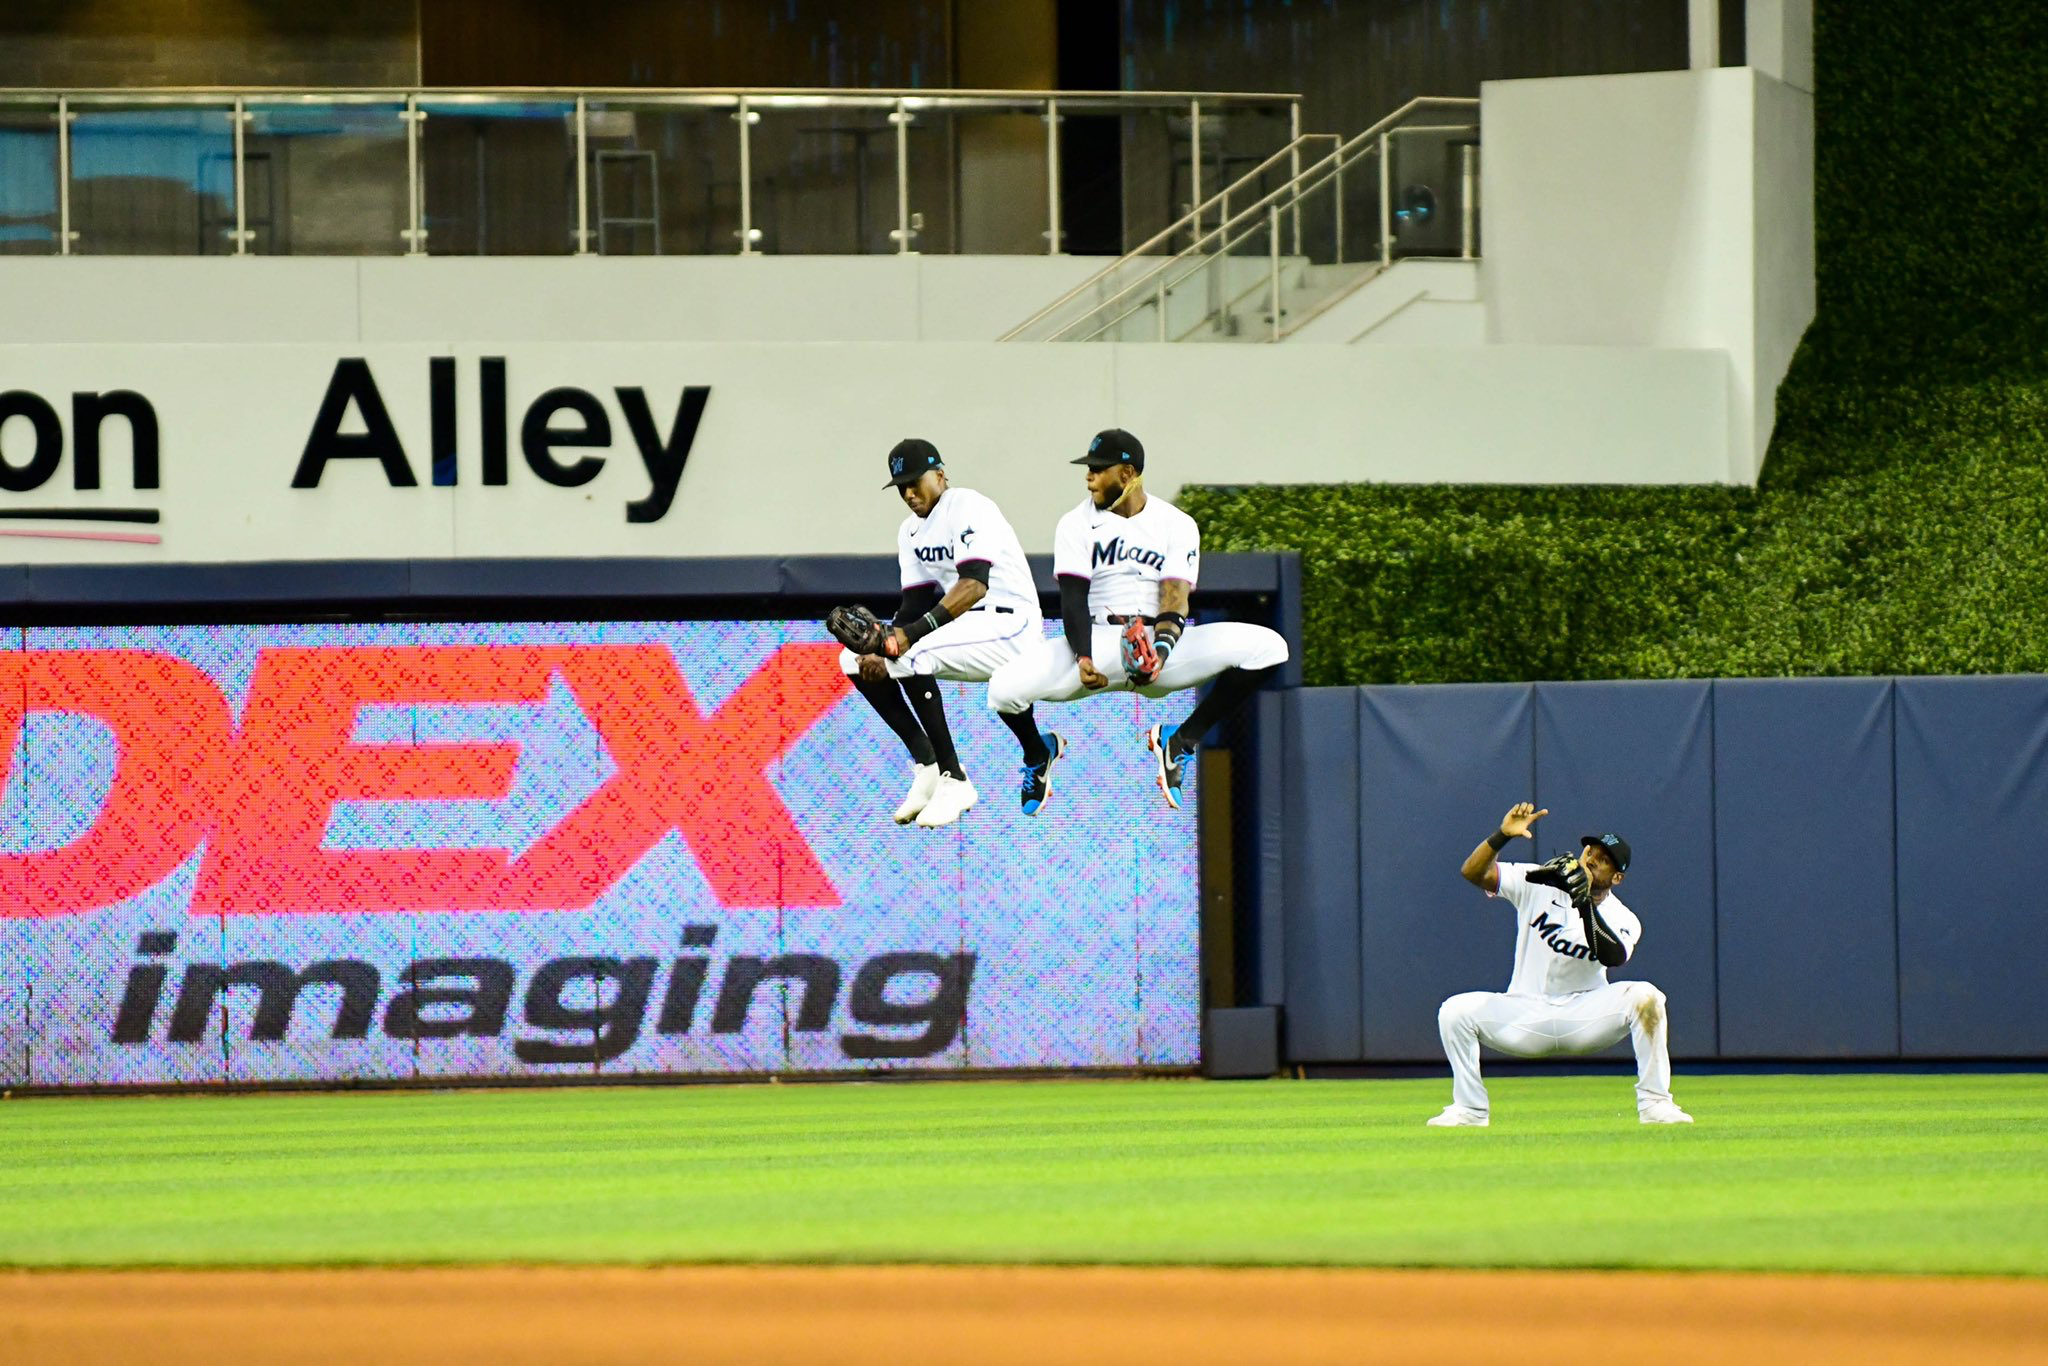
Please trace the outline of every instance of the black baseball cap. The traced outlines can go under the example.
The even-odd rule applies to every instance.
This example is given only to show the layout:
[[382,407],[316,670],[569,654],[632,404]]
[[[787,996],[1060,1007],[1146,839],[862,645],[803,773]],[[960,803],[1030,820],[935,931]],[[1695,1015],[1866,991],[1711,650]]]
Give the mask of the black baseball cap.
[[1099,432],[1093,439],[1085,455],[1069,463],[1098,469],[1118,465],[1129,465],[1142,473],[1145,460],[1144,450],[1137,438],[1125,430],[1112,428]]
[[1618,872],[1627,872],[1630,863],[1631,848],[1628,842],[1617,834],[1609,833],[1596,835],[1592,834],[1582,836],[1581,846],[1597,845],[1605,849],[1613,860]]
[[885,487],[906,487],[914,484],[929,470],[944,468],[940,454],[933,444],[923,439],[909,438],[898,442],[889,452],[888,463],[891,478]]

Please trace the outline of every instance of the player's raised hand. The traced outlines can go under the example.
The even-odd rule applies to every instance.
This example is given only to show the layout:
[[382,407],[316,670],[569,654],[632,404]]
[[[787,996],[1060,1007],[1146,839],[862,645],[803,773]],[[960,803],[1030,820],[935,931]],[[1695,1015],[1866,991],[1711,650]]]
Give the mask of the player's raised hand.
[[1539,810],[1531,802],[1521,802],[1512,807],[1501,822],[1500,830],[1511,837],[1526,836],[1535,822],[1549,814],[1547,808]]

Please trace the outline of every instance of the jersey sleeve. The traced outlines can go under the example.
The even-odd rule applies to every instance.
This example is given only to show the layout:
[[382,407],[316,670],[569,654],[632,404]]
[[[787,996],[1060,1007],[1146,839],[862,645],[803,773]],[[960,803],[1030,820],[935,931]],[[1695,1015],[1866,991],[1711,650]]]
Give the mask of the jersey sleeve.
[[1092,542],[1087,533],[1086,519],[1077,513],[1069,513],[1061,519],[1056,528],[1054,550],[1054,573],[1056,577],[1068,577],[1086,580],[1092,577],[1091,557]]
[[1515,863],[1501,863],[1497,865],[1499,882],[1498,890],[1490,895],[1507,901],[1518,910],[1524,910],[1535,889],[1527,880],[1527,874],[1534,865]]
[[1642,929],[1639,919],[1624,906],[1595,907],[1595,912],[1622,945],[1625,953],[1624,962],[1633,956],[1640,941]]
[[898,531],[898,549],[900,582],[904,590],[935,582],[935,576],[918,561],[911,546],[912,519],[907,518]]
[[1199,528],[1192,518],[1183,515],[1175,520],[1175,526],[1165,549],[1165,564],[1161,572],[1161,578],[1185,581],[1191,588],[1196,585],[1199,565]]
[[993,501],[978,493],[973,493],[963,503],[954,537],[956,566],[977,562],[992,564],[1005,535],[1014,539],[1014,534]]

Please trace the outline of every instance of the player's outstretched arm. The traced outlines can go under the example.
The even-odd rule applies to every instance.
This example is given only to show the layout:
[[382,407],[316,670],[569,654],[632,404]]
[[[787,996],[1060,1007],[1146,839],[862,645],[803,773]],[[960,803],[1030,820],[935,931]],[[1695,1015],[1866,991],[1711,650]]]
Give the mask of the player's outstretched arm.
[[1461,867],[1461,874],[1467,881],[1491,894],[1499,891],[1499,874],[1496,861],[1498,854],[1512,839],[1528,835],[1533,823],[1548,814],[1547,808],[1541,810],[1524,801],[1513,806],[1503,819],[1497,831],[1477,845]]

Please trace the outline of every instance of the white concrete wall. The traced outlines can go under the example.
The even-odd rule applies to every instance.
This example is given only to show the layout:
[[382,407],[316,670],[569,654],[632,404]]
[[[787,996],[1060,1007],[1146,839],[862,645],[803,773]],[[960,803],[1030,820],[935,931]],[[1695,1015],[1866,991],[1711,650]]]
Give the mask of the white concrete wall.
[[[1725,461],[1728,364],[1718,352],[1561,346],[1347,347],[848,343],[550,344],[491,345],[0,346],[0,389],[36,392],[66,418],[65,460],[43,486],[0,494],[0,508],[146,507],[161,510],[157,525],[0,522],[0,561],[50,563],[468,556],[691,555],[885,552],[903,509],[883,484],[885,452],[906,434],[935,440],[959,481],[995,496],[1032,550],[1048,550],[1055,520],[1082,497],[1081,472],[1069,463],[1100,427],[1124,425],[1147,443],[1152,489],[1171,498],[1185,482],[1713,482]],[[331,461],[315,489],[290,487],[338,359],[366,358],[418,486],[393,488],[375,460]],[[162,488],[131,488],[125,423],[106,423],[104,490],[74,489],[70,395],[115,389],[137,390],[155,405],[161,432]],[[604,459],[591,482],[567,489],[541,481],[521,454],[522,417],[541,394],[566,385],[587,390],[609,413],[610,445],[560,456]],[[658,522],[629,523],[624,509],[650,487],[616,390],[641,386],[664,438],[685,385],[712,390],[672,508]],[[495,488],[481,484],[480,356],[506,358],[510,479]],[[457,484],[431,486],[430,360],[456,357]],[[0,425],[0,456],[18,470],[30,465],[34,431],[20,418]],[[157,535],[158,544],[22,536],[19,530]],[[361,413],[350,407],[342,432],[365,431]]]
[[1753,191],[1754,339],[1751,355],[1750,390],[1753,396],[1751,479],[1760,473],[1775,424],[1775,397],[1799,341],[1816,312],[1816,279],[1814,186],[1814,108],[1813,93],[1760,74],[1755,83],[1755,155]]
[[1480,346],[1486,343],[1487,315],[1480,297],[1479,262],[1427,257],[1398,261],[1334,303],[1286,338],[1298,343],[1460,346]]
[[1483,89],[1486,256],[1481,268],[1490,342],[1508,344],[1709,349],[1724,353],[1730,368],[1729,448],[1721,479],[1753,483],[1768,443],[1776,384],[1813,308],[1811,96],[1743,67],[1711,70],[1489,83]]
[[1100,269],[1102,258],[1034,256],[876,256],[841,257],[331,258],[8,258],[0,262],[0,342],[110,342],[825,341],[988,341]]
[[1749,66],[1792,87],[1811,93],[1814,89],[1812,34],[1812,0],[1745,0],[1745,61]]

